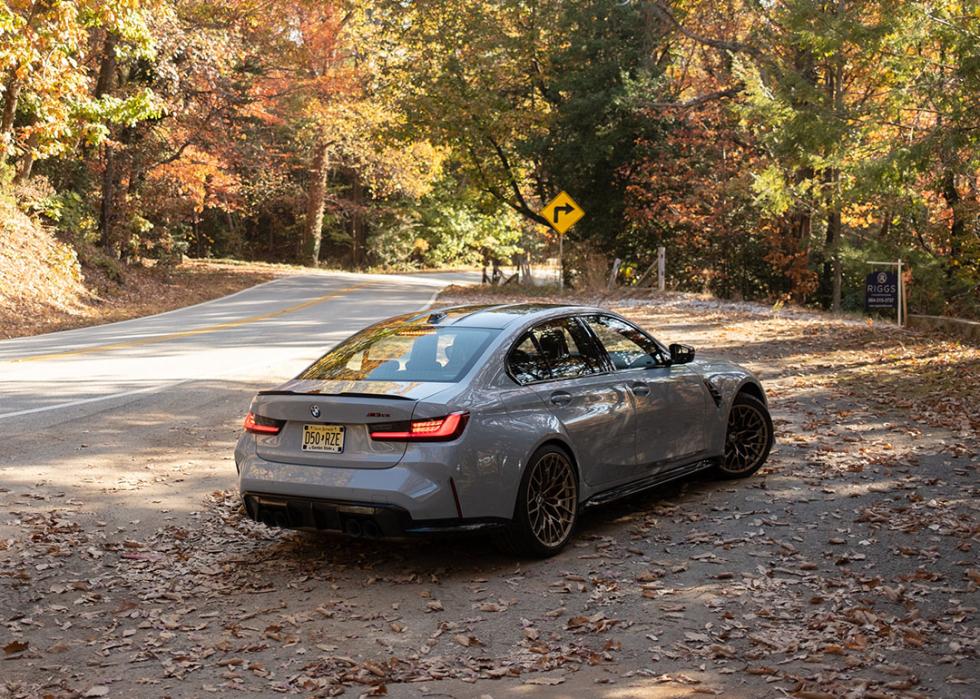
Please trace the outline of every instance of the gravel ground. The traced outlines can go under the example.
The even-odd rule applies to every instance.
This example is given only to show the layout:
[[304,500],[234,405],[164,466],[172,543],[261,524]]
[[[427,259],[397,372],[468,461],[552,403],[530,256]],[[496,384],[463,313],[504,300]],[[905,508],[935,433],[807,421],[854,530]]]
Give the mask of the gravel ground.
[[[665,340],[692,343],[703,354],[733,357],[759,373],[769,393],[778,441],[767,466],[751,480],[719,482],[702,476],[586,513],[572,547],[549,561],[514,560],[479,538],[380,543],[272,530],[243,520],[234,493],[233,443],[243,385],[214,386],[206,424],[196,431],[157,435],[161,445],[139,479],[101,483],[101,505],[46,483],[0,483],[0,644],[3,648],[1,697],[53,697],[254,695],[442,697],[673,697],[689,695],[831,697],[974,697],[980,693],[978,663],[978,418],[980,351],[946,339],[807,313],[774,314],[766,308],[668,296],[638,301],[606,300]],[[125,509],[127,520],[100,516],[103,503],[144,497],[142,509]],[[477,300],[480,292],[455,289],[443,301]],[[94,465],[120,455],[92,455]]]

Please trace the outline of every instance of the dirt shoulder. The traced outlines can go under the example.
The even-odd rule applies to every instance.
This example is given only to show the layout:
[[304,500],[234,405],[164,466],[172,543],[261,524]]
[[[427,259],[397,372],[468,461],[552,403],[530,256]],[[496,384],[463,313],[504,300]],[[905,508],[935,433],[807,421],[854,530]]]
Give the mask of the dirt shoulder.
[[74,294],[70,302],[56,304],[43,301],[22,300],[16,304],[0,306],[0,339],[25,336],[108,323],[155,314],[211,300],[283,276],[309,271],[295,266],[220,260],[188,260],[170,270],[149,266],[129,267],[119,266],[111,279],[102,271],[90,268],[83,269],[84,288]]

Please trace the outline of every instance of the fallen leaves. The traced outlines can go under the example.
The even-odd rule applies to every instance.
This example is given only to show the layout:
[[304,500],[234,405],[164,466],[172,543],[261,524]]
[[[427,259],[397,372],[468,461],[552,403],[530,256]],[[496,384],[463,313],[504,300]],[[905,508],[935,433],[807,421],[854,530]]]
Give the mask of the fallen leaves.
[[577,633],[589,632],[596,633],[602,633],[607,631],[621,622],[616,619],[609,619],[603,612],[598,612],[590,616],[579,615],[568,618],[565,628]]
[[[157,693],[155,683],[179,681],[198,692],[326,695],[383,696],[395,683],[433,683],[452,678],[470,683],[510,677],[537,687],[571,684],[575,672],[620,684],[634,677],[674,686],[660,688],[678,694],[717,694],[737,686],[759,696],[911,697],[975,694],[978,604],[976,438],[962,431],[964,403],[935,405],[936,391],[905,397],[889,381],[913,353],[924,357],[946,343],[901,335],[909,347],[886,360],[884,385],[873,353],[896,345],[891,336],[823,321],[767,319],[644,307],[627,312],[652,314],[647,325],[694,336],[691,341],[747,360],[764,375],[779,433],[772,462],[753,480],[721,483],[698,478],[594,512],[565,553],[547,561],[510,561],[470,542],[391,544],[311,537],[273,530],[243,520],[234,491],[212,492],[198,512],[161,513],[153,535],[116,532],[78,505],[68,506],[39,487],[0,492],[16,536],[0,539],[0,569],[13,612],[3,618],[7,634],[25,647],[5,654],[12,672],[27,678],[24,657],[47,663],[79,662],[74,697],[108,681],[91,669],[112,662],[124,669],[111,679],[112,693]],[[944,372],[963,379],[951,356],[943,356]],[[950,385],[955,402],[977,389]],[[908,384],[918,391],[925,380],[915,375]],[[145,675],[147,686],[132,687],[136,675]]]

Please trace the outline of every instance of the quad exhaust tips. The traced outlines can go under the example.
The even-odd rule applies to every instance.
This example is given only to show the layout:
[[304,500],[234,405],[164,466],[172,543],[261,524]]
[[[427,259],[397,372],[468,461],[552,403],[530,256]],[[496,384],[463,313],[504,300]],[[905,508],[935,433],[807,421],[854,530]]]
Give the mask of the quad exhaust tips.
[[381,531],[377,524],[371,519],[348,518],[345,523],[344,530],[348,535],[356,537],[373,538],[380,538],[382,535]]
[[[347,517],[344,521],[342,532],[350,536],[360,538],[370,538],[374,539],[383,537],[380,527],[371,518]],[[261,508],[258,520],[270,528],[290,528],[291,524],[287,507],[271,507],[267,505]]]
[[373,539],[382,539],[388,536],[395,536],[406,530],[406,523],[411,521],[405,512],[393,506],[375,506],[364,503],[320,501],[314,499],[272,495],[245,493],[242,498],[248,518],[272,528],[281,528],[339,532],[348,536]]

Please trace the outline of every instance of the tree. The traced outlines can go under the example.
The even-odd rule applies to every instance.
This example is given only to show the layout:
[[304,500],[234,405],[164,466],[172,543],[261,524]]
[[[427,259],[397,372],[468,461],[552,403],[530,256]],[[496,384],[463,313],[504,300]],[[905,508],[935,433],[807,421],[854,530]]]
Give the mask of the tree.
[[97,34],[119,37],[136,53],[149,51],[149,38],[137,0],[123,0],[109,4],[95,0],[11,0],[0,5],[0,71],[3,99],[0,121],[0,154],[19,158],[17,179],[24,180],[30,176],[35,161],[67,152],[81,140],[93,142],[104,137],[106,120],[132,118],[137,112],[148,107],[147,95],[137,95],[133,100],[99,101],[100,93],[93,100],[86,97],[91,79],[85,65],[91,52],[91,38]]
[[702,2],[653,3],[656,15],[683,39],[719,55],[713,66],[701,56],[698,63],[711,66],[729,87],[708,94],[737,98],[730,104],[740,119],[741,139],[754,145],[761,157],[754,159],[755,192],[763,212],[781,222],[775,232],[770,260],[791,265],[795,294],[802,300],[811,289],[795,261],[819,267],[818,297],[834,310],[840,310],[842,295],[841,249],[847,235],[846,218],[858,223],[872,193],[887,188],[887,182],[874,177],[885,173],[875,165],[891,156],[909,127],[909,90],[918,69],[912,57],[923,37],[921,14],[912,4],[888,0],[838,0],[818,2],[788,0],[774,5],[746,2],[724,7]]
[[399,93],[412,124],[435,142],[449,148],[461,164],[463,176],[489,198],[508,207],[530,221],[548,226],[537,211],[560,189],[568,189],[589,213],[579,229],[602,240],[621,225],[625,184],[619,173],[632,156],[632,146],[648,125],[624,104],[631,81],[644,80],[653,68],[648,58],[649,43],[641,10],[632,4],[602,0],[573,4],[547,1],[530,4],[522,2],[486,3],[458,0],[450,2],[380,3],[376,21],[386,28],[390,48],[380,54],[389,89]]
[[[974,315],[980,310],[980,141],[980,23],[980,7],[976,3],[945,0],[937,2],[910,2],[910,11],[917,25],[916,42],[910,57],[913,90],[906,119],[909,124],[911,147],[894,146],[886,169],[891,174],[897,170],[910,174],[900,180],[904,200],[915,202],[911,218],[915,244],[942,265],[944,310]],[[926,216],[914,216],[915,209],[924,209]]]

